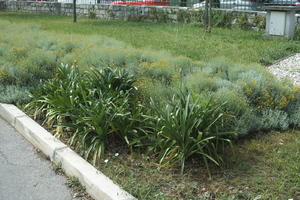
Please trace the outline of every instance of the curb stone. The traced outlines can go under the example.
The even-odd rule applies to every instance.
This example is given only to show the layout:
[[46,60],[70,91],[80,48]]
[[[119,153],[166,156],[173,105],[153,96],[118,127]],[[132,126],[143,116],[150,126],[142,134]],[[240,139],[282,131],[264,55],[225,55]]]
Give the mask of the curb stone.
[[78,178],[83,186],[85,186],[87,192],[96,200],[137,200],[137,199],[122,189],[111,180],[95,168],[76,153],[56,138],[14,105],[0,103],[0,117],[7,121],[12,126],[35,147],[42,151],[45,155],[49,157],[52,162],[57,163],[61,163],[64,171],[68,176],[74,176]]

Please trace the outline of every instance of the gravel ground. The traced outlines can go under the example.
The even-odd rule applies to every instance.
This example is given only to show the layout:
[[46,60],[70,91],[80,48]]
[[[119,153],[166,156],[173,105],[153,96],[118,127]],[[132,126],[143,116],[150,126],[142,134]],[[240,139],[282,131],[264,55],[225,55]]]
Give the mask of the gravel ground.
[[294,55],[280,61],[268,67],[269,71],[274,74],[277,78],[282,79],[286,78],[291,79],[294,84],[300,86],[300,53]]

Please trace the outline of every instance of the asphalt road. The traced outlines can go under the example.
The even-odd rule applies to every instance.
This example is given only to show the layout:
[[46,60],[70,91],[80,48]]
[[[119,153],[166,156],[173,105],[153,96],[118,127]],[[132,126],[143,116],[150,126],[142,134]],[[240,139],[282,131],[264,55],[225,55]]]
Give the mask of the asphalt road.
[[57,175],[53,170],[50,161],[47,160],[36,151],[33,146],[3,120],[0,117],[0,200],[72,200],[73,195],[69,188],[65,184],[67,180],[64,176]]

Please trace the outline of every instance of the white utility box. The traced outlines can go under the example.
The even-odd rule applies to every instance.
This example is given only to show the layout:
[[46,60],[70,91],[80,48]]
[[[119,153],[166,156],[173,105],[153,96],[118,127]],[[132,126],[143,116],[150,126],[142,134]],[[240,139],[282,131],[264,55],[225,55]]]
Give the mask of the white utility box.
[[296,23],[296,19],[295,14],[297,10],[300,10],[300,8],[296,6],[270,6],[266,7],[267,12],[266,21],[266,34],[269,36],[276,36],[283,37],[289,39],[293,37],[295,29]]

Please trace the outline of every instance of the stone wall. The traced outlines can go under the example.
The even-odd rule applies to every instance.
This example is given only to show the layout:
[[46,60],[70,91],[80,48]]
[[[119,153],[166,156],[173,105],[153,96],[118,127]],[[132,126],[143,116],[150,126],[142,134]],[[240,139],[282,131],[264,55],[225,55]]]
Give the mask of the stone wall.
[[[138,21],[159,22],[182,23],[202,23],[204,13],[202,9],[196,9],[183,7],[151,6],[141,6],[119,5],[102,5],[77,5],[77,12],[79,16],[93,16],[98,18],[107,19]],[[44,13],[56,15],[63,15],[72,16],[73,11],[71,3],[43,2],[21,1],[0,1],[0,10],[5,11],[10,11],[34,13]],[[256,29],[264,29],[266,12],[246,11],[237,11],[214,9],[213,12],[214,21],[220,26],[231,26],[235,24]],[[300,17],[298,21],[300,23]]]

